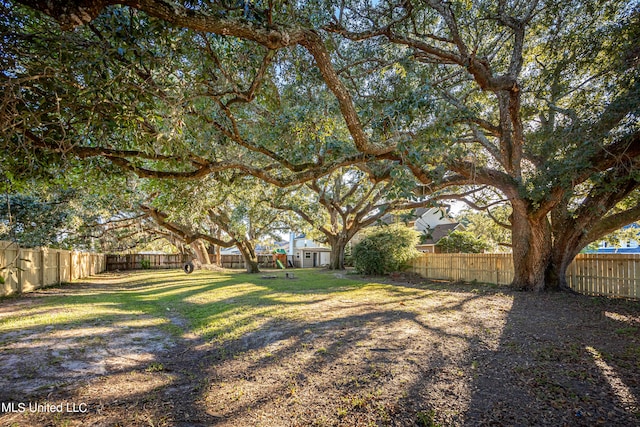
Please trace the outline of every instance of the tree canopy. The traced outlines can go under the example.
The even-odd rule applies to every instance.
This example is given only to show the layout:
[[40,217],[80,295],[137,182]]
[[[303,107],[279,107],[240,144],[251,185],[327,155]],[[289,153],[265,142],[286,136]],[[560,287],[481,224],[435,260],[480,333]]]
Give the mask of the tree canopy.
[[439,240],[436,244],[436,246],[442,253],[482,253],[489,249],[489,243],[468,231],[462,231],[456,230]]
[[395,170],[393,165],[362,164],[358,168],[348,167],[341,168],[325,176],[308,182],[297,188],[280,190],[274,195],[271,203],[274,207],[290,211],[298,215],[320,233],[323,240],[331,246],[331,254],[330,269],[344,269],[345,247],[358,232],[380,220],[384,216],[396,211],[424,206],[431,203],[429,199],[421,200],[410,191],[416,186],[412,175]]
[[[160,226],[181,238],[186,244],[200,241],[223,247],[235,246],[243,256],[248,272],[259,272],[256,245],[267,237],[276,241],[279,237],[278,231],[288,229],[291,223],[286,213],[271,206],[265,195],[268,191],[267,184],[250,176],[235,177],[230,181],[206,179],[194,181],[180,181],[154,180],[149,182],[152,192],[147,204],[141,206],[142,210],[150,216]],[[195,249],[201,252],[206,255],[206,249]]]
[[435,199],[459,198],[479,210],[497,203],[509,204],[512,213],[504,225],[511,229],[515,272],[513,287],[534,290],[566,287],[564,272],[575,255],[590,242],[640,218],[638,159],[640,155],[638,104],[640,97],[640,11],[634,2],[600,0],[509,2],[382,1],[300,2],[244,2],[245,8],[227,2],[78,0],[64,1],[22,0],[27,9],[3,2],[2,32],[4,41],[1,81],[4,93],[1,120],[2,169],[13,176],[44,176],[75,161],[91,162],[100,168],[116,167],[139,176],[180,181],[250,175],[281,188],[311,182],[346,166],[375,161],[395,162],[399,170],[410,170],[423,187],[423,193]]

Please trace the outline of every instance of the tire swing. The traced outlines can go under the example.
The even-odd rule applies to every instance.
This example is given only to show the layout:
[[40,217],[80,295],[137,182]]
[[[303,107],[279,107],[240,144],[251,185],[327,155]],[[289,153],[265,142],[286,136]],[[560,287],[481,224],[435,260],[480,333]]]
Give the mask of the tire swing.
[[189,274],[193,272],[194,270],[194,266],[193,262],[188,262],[183,265],[183,269],[186,274]]

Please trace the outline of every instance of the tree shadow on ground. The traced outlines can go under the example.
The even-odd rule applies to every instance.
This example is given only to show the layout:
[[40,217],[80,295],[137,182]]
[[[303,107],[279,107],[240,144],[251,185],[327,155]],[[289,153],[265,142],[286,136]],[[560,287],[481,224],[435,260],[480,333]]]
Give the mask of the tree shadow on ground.
[[472,385],[472,396],[466,416],[466,425],[614,425],[627,426],[640,424],[640,333],[640,310],[637,302],[555,293],[540,294],[514,293],[513,304],[509,312],[497,347],[485,349],[472,355],[475,366]]
[[[80,295],[74,304],[100,301],[120,310],[92,323],[88,335],[105,340],[95,360],[130,355],[130,363],[104,364],[104,373],[73,379],[70,386],[36,390],[22,396],[0,391],[0,402],[28,399],[86,403],[89,413],[39,414],[4,414],[2,422],[20,421],[20,425],[73,424],[278,426],[283,425],[562,425],[592,425],[602,420],[611,425],[632,425],[638,395],[640,351],[638,345],[639,309],[632,304],[561,294],[534,295],[482,286],[458,285],[448,288],[421,283],[372,285],[366,282],[340,281],[314,272],[318,285],[301,287],[292,281],[271,281],[248,275],[220,276],[215,280],[194,276],[193,286],[181,285],[181,276],[170,276],[170,284],[156,279],[158,290],[138,283],[127,289],[129,299],[118,302],[117,292],[103,289],[104,295]],[[17,334],[13,342],[31,334],[38,339],[22,356],[41,354],[51,363],[51,350],[62,331],[79,331],[88,324],[84,321],[55,324],[56,335],[46,339],[46,325],[37,325],[7,332]],[[171,339],[159,333],[156,346],[135,345],[133,338],[158,327],[133,323],[124,335],[119,328],[128,322],[160,319],[180,329]],[[226,326],[213,330],[200,327],[207,322],[225,322]],[[56,303],[34,308],[49,311]],[[82,341],[70,350],[81,351]]]

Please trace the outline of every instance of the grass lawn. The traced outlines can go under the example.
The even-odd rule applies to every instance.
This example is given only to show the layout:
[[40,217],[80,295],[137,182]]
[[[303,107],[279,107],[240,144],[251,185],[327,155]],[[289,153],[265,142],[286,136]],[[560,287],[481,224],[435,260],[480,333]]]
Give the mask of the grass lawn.
[[[295,270],[295,279],[284,279],[284,272],[269,272],[275,279],[235,272],[197,271],[190,275],[173,270],[101,275],[79,283],[0,300],[0,401],[5,404],[0,420],[1,425],[223,425],[227,426],[358,425],[595,425],[630,425],[640,423],[640,308],[638,303],[562,294],[529,294],[483,285],[391,281],[387,278],[371,279],[320,270]],[[9,410],[19,405],[41,403],[64,405],[63,412]]]
[[[294,279],[284,280],[284,273],[268,273],[263,276],[277,275],[279,279],[267,279],[262,276],[234,272],[216,273],[201,270],[189,275],[174,270],[170,271],[140,272],[132,276],[105,276],[85,280],[85,285],[81,291],[65,292],[64,288],[44,291],[46,298],[29,301],[31,306],[14,313],[2,313],[0,319],[0,333],[19,331],[26,328],[80,324],[87,321],[98,321],[118,325],[143,326],[160,325],[173,334],[191,333],[208,341],[221,342],[237,338],[243,334],[258,328],[268,320],[302,320],[308,315],[306,311],[318,302],[343,296],[360,302],[385,304],[415,295],[416,290],[356,279],[344,274],[320,273],[316,270],[297,270]],[[103,285],[108,277],[108,285]]]

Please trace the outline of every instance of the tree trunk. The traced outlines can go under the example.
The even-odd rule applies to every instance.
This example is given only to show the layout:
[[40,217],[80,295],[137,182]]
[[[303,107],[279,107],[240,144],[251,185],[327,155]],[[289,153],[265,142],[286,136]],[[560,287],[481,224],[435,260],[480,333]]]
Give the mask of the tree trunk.
[[[222,267],[222,263],[221,252],[222,247],[220,245],[216,245],[215,248],[215,262],[217,266]],[[222,239],[222,233],[220,229],[216,227],[216,232],[215,237],[220,240]]]
[[243,257],[245,264],[247,273],[260,273],[260,271],[258,263],[258,259],[252,244],[248,241],[236,242],[236,246],[240,251]]
[[550,260],[545,273],[545,281],[548,290],[566,290],[570,289],[566,280],[566,272],[568,267],[571,263],[576,255],[571,252],[563,251],[557,251],[554,247],[554,252]]
[[560,234],[554,233],[554,244],[548,267],[546,273],[546,282],[548,290],[570,290],[566,278],[566,272],[575,257],[586,244],[583,238],[584,236],[582,230],[576,230],[575,227],[563,230]]
[[331,247],[330,259],[329,270],[345,270],[344,264],[345,252],[346,245],[349,241],[342,237],[336,237],[334,238],[329,238],[328,240]]
[[209,256],[206,246],[202,241],[198,239],[189,244],[194,252],[198,261],[202,264],[211,264]]
[[514,208],[512,223],[512,238],[514,277],[511,286],[517,289],[539,292],[546,289],[545,274],[551,261],[552,243],[550,226],[546,216],[536,220],[523,209],[520,212]]

